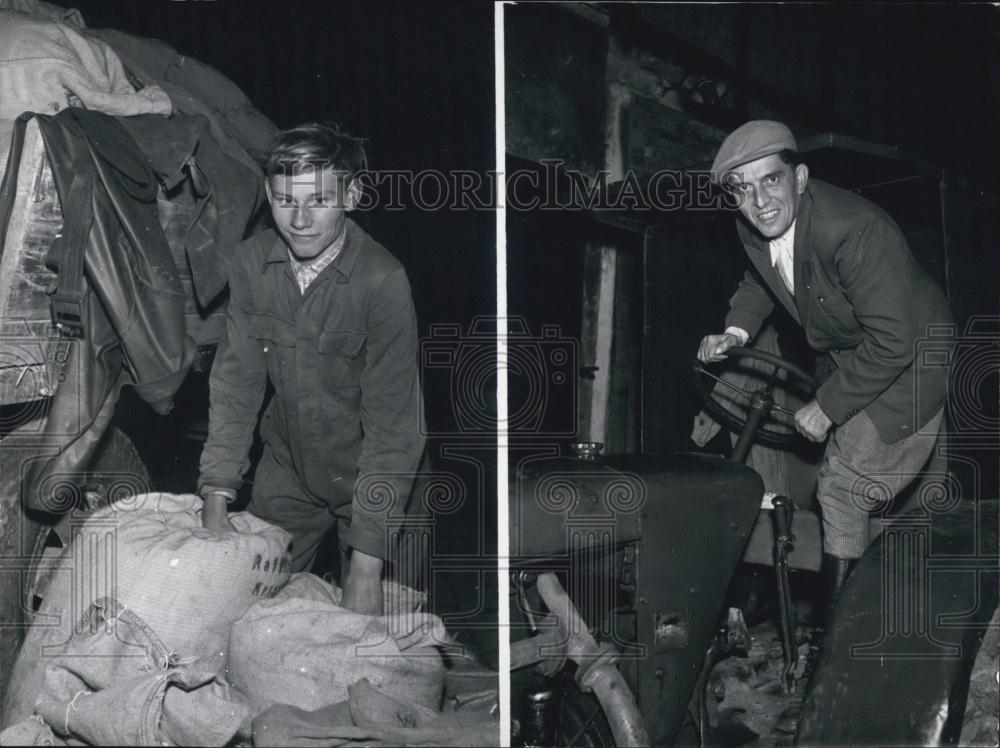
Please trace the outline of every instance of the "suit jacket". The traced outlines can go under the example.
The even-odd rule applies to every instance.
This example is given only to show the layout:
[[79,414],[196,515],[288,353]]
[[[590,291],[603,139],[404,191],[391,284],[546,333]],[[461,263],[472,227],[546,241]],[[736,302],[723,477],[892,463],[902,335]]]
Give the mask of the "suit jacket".
[[752,265],[732,298],[726,324],[743,328],[753,337],[777,303],[782,305],[800,324],[812,349],[829,353],[837,369],[817,390],[816,401],[836,425],[866,409],[884,442],[893,443],[922,427],[944,405],[948,383],[947,356],[921,356],[921,344],[931,345],[938,352],[954,338],[953,319],[945,294],[915,260],[899,227],[883,210],[856,194],[811,178],[803,195],[794,228],[794,297],[788,292],[771,262],[768,242],[740,218],[737,231]]

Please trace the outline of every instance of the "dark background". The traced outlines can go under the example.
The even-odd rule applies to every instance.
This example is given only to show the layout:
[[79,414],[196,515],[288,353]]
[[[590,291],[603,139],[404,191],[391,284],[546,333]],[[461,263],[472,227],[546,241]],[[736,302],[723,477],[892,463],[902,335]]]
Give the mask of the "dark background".
[[809,132],[834,131],[900,147],[937,165],[982,178],[1000,163],[997,89],[1000,82],[1000,11],[985,2],[831,3],[738,3],[727,5],[609,4],[612,28],[626,44],[654,49],[710,75],[724,79],[735,93],[733,118],[717,117],[715,124],[729,130],[745,121],[741,114],[752,101],[767,107]]

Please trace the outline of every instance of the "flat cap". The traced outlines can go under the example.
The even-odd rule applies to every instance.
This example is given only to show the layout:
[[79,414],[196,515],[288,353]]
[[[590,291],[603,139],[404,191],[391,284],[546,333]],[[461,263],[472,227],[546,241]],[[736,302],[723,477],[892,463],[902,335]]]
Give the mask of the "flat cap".
[[720,147],[712,166],[712,177],[717,181],[727,172],[741,165],[779,152],[786,149],[797,152],[798,148],[793,135],[787,126],[779,122],[767,120],[754,120],[744,124],[727,136]]

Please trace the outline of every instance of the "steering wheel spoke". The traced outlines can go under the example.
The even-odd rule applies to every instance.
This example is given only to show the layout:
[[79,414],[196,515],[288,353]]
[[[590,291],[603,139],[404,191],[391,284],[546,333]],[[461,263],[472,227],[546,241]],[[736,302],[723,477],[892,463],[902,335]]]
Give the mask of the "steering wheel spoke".
[[[754,349],[735,347],[726,352],[729,360],[746,359],[770,365],[770,371],[753,366],[738,372],[731,369],[719,375],[713,372],[703,363],[696,361],[694,365],[695,386],[705,404],[705,410],[718,422],[736,433],[742,433],[750,410],[755,405],[766,409],[765,426],[759,427],[752,436],[755,442],[773,447],[787,447],[797,437],[792,419],[795,411],[776,403],[771,394],[776,387],[812,398],[818,385],[815,379],[795,364],[776,355]],[[710,387],[706,385],[706,380],[715,383]],[[781,372],[787,372],[787,377],[780,376]]]

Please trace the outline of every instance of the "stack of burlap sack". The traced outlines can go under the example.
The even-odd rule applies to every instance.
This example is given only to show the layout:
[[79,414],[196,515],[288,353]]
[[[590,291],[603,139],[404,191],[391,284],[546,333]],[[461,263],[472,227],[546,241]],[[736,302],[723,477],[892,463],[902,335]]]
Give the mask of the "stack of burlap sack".
[[199,496],[153,493],[98,510],[76,529],[45,592],[6,689],[0,745],[230,745],[442,745],[497,744],[497,722],[489,707],[497,694],[489,692],[446,699],[444,654],[450,645],[440,618],[420,611],[424,595],[390,582],[385,583],[385,616],[358,615],[340,607],[340,590],[311,574],[289,574],[288,533],[248,514],[236,513],[231,518],[239,532],[217,536],[201,527]]

